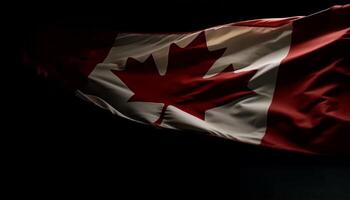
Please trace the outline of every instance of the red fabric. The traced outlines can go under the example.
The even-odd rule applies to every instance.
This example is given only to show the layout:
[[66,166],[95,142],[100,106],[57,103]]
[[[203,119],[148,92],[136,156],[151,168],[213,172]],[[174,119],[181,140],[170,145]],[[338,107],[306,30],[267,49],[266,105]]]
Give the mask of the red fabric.
[[299,19],[303,17],[301,16],[296,16],[292,17],[285,18],[269,19],[261,19],[251,20],[239,22],[234,23],[231,25],[238,26],[243,26],[262,27],[277,27],[282,26],[288,24],[297,19]]
[[343,154],[350,155],[350,44],[350,6],[335,6],[328,10],[317,14],[294,21],[293,26],[292,41],[289,53],[280,66],[277,79],[276,87],[272,103],[269,109],[266,133],[262,141],[262,145],[283,149],[312,153],[331,154]]

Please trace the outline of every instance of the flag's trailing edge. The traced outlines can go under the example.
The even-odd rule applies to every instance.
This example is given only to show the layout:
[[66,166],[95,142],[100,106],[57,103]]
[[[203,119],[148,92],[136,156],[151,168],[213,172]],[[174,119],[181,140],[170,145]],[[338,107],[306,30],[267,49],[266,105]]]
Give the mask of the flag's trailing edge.
[[350,155],[350,27],[350,5],[337,6],[309,16],[277,19],[263,19],[246,21],[218,26],[199,31],[186,33],[164,33],[160,34],[120,33],[109,31],[67,30],[55,29],[40,33],[37,41],[38,47],[35,53],[25,57],[25,62],[33,62],[36,66],[39,74],[59,80],[67,86],[75,89],[80,97],[125,118],[135,121],[172,129],[199,131],[238,141],[305,153]]

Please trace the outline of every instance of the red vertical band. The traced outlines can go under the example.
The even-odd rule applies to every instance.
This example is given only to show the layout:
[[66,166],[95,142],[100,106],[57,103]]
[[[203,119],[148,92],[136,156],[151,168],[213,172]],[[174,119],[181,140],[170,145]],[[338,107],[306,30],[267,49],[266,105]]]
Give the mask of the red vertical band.
[[36,66],[39,74],[50,77],[52,79],[57,79],[65,85],[73,89],[75,89],[83,83],[96,65],[104,60],[112,46],[117,35],[117,32],[113,31],[98,31],[79,29],[80,30],[64,29],[59,29],[55,28],[44,31],[37,34],[37,47],[34,51],[35,55],[31,57],[32,61]]
[[269,109],[266,134],[262,141],[262,145],[278,148],[312,153],[343,154],[350,155],[350,148],[349,144],[350,138],[350,41],[349,37],[350,31],[350,6],[335,6],[328,10],[314,15],[299,19],[293,22],[293,26],[292,41],[289,53],[280,66],[279,69],[275,92],[272,103]]

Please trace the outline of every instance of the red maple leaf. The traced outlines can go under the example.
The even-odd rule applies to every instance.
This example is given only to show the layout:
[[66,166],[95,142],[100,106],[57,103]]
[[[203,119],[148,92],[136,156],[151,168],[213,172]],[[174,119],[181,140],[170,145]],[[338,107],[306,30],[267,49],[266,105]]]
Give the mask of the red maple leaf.
[[227,66],[225,70],[216,75],[209,78],[203,78],[215,61],[223,55],[225,49],[210,51],[208,49],[204,32],[202,32],[188,45],[184,49],[173,43],[170,45],[167,71],[163,76],[159,74],[152,55],[151,55],[142,63],[132,58],[128,58],[126,63],[125,70],[121,71],[115,70],[111,71],[121,79],[134,94],[128,101],[131,102],[145,102],[164,103],[163,107],[159,117],[154,123],[159,125],[164,117],[166,109],[170,105],[174,106],[183,111],[204,120],[206,110],[220,106],[255,93],[247,87],[248,82],[257,70],[246,71],[246,72],[235,73],[232,65]]

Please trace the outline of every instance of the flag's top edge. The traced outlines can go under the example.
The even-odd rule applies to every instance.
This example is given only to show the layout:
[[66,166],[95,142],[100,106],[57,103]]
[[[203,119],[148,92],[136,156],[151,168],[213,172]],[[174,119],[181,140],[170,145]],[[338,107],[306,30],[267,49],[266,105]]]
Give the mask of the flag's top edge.
[[119,33],[130,34],[181,34],[192,33],[196,32],[220,27],[235,26],[257,27],[273,28],[277,28],[294,22],[295,21],[311,18],[316,15],[316,16],[322,13],[328,13],[328,12],[341,14],[340,13],[348,12],[350,9],[350,4],[345,4],[347,5],[336,5],[326,9],[306,16],[296,16],[281,18],[268,18],[258,19],[248,20],[236,22],[209,27],[204,29],[191,31],[167,32],[121,32]]
[[232,23],[225,26],[241,26],[258,27],[265,27],[269,28],[269,27],[273,28],[282,26],[290,23],[293,21],[305,17],[303,16],[292,16],[294,17],[278,18],[273,18],[257,19],[244,21]]
[[162,34],[166,35],[171,34],[189,34],[202,31],[205,30],[213,29],[221,27],[239,26],[252,27],[258,27],[275,28],[283,26],[292,22],[293,21],[305,17],[303,16],[292,16],[294,17],[278,18],[268,18],[260,19],[248,20],[230,23],[226,24],[218,25],[198,30],[190,31],[184,31],[164,32],[119,32],[122,34],[158,34],[162,35]]

